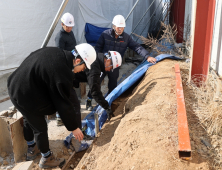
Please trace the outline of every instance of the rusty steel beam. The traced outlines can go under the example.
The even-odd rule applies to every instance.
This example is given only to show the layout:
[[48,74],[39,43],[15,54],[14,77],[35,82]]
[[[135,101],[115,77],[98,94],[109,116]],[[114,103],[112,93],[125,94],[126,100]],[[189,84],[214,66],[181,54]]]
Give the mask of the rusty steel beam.
[[190,160],[191,158],[191,148],[189,132],[188,127],[187,117],[185,105],[183,89],[182,84],[180,71],[179,64],[175,64],[176,83],[176,88],[177,94],[176,92],[177,98],[177,107],[178,125],[178,134],[179,152],[179,157],[186,160]]
[[199,76],[199,81],[194,80],[193,78],[194,83],[199,87],[201,83],[206,81],[209,71],[210,60],[212,43],[213,31],[214,25],[215,5],[216,1],[214,0],[197,0],[195,28],[194,40],[193,45],[193,53],[191,71],[191,79],[197,75]]

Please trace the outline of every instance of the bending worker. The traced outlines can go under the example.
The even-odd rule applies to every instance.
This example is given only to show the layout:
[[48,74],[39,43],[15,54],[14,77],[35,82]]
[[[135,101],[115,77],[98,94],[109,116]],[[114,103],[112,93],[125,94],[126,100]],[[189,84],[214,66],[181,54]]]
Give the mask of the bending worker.
[[24,137],[28,145],[27,160],[34,160],[39,152],[40,149],[42,157],[39,163],[40,168],[50,168],[58,166],[62,166],[65,162],[65,158],[57,159],[55,158],[49,148],[49,143],[47,129],[47,123],[45,119],[45,115],[50,115],[58,111],[64,124],[68,131],[72,131],[73,134],[80,142],[83,138],[83,134],[80,128],[78,119],[76,116],[75,110],[69,98],[70,96],[70,90],[73,86],[72,85],[73,76],[72,71],[75,73],[83,71],[87,68],[90,69],[92,64],[96,58],[96,53],[93,47],[88,44],[85,43],[77,45],[73,53],[69,51],[64,51],[56,47],[48,47],[40,49],[31,53],[13,73],[9,76],[7,85],[10,98],[15,107],[22,113],[24,122]]
[[[83,73],[79,73],[75,74],[76,79],[80,81],[80,82],[85,81],[87,81],[88,82],[91,93],[90,93],[95,100],[99,105],[105,109],[108,117],[108,119],[109,121],[111,117],[114,116],[112,111],[111,108],[108,103],[105,99],[101,91],[101,83],[104,78],[103,74],[106,74],[106,72],[112,72],[116,70],[122,63],[122,58],[120,54],[118,52],[114,51],[109,51],[109,52],[105,54],[101,53],[98,53],[95,62],[91,65],[91,69],[90,70],[88,69],[85,70],[85,79],[82,78],[84,78]],[[102,73],[102,77],[101,75]]]
[[[73,32],[72,29],[73,28],[75,24],[73,15],[69,13],[65,13],[61,18],[61,23],[62,27],[60,31],[57,34],[55,38],[55,46],[63,50],[71,51],[75,48],[76,44],[76,40]],[[76,99],[77,98],[78,98],[76,94],[77,91],[80,96],[79,82],[77,82],[73,81],[73,85],[75,86],[75,91],[73,87],[70,91],[70,99],[76,111],[76,114],[81,114],[80,110],[81,110],[79,101],[78,103]],[[58,112],[57,114],[56,112],[57,126],[62,126],[63,124]]]
[[[147,61],[153,63],[157,62],[155,58],[149,56],[148,51],[143,48],[140,44],[136,42],[126,33],[124,31],[125,26],[126,26],[124,17],[121,15],[117,15],[113,18],[112,25],[113,23],[113,28],[104,31],[101,35],[96,44],[95,49],[97,53],[104,53],[108,51],[116,51],[120,53],[123,58],[125,52],[127,48],[128,47],[133,50],[138,54],[147,59]],[[107,73],[109,78],[108,87],[109,91],[107,92],[110,93],[117,85],[117,80],[119,76],[119,67],[112,72],[108,72],[102,75],[105,76]],[[92,97],[89,92],[88,94],[88,98],[86,102],[86,109],[91,108],[92,104],[91,105]]]

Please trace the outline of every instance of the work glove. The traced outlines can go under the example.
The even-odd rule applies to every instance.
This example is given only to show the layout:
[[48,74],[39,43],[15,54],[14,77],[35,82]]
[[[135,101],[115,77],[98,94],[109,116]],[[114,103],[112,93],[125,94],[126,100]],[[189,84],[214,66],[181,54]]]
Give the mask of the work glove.
[[107,116],[109,121],[110,121],[111,117],[115,117],[111,108],[110,106],[108,109],[106,109]]

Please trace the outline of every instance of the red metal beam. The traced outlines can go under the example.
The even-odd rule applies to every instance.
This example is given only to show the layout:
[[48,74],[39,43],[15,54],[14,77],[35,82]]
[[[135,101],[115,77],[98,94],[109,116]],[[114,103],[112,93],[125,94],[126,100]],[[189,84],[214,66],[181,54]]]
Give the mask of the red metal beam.
[[173,26],[175,24],[177,26],[177,30],[178,32],[176,38],[176,42],[178,43],[182,43],[183,39],[184,24],[185,10],[185,6],[186,0],[174,0],[171,10],[170,19],[171,26]]
[[198,79],[199,79],[197,83],[195,84],[199,85],[199,81],[205,81],[207,77],[209,71],[209,67],[211,50],[213,31],[214,24],[215,4],[215,0],[197,0],[196,17],[195,29],[194,40],[194,45],[192,62],[191,71],[191,78],[195,81],[193,77],[195,76],[193,75],[199,76]]
[[189,132],[187,118],[185,105],[183,89],[182,84],[180,71],[179,64],[175,64],[176,83],[177,99],[177,108],[178,126],[178,134],[179,152],[179,157],[183,159],[189,160],[191,157],[191,148]]

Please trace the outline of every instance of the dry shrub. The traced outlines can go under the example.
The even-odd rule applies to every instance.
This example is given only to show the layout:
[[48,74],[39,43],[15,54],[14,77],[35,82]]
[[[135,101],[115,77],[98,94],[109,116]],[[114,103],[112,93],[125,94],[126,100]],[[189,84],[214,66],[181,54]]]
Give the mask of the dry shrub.
[[[185,99],[187,106],[191,106],[190,108],[198,118],[201,125],[213,139],[216,135],[220,139],[222,139],[222,97],[220,96],[219,100],[215,101],[214,96],[216,92],[216,88],[217,80],[214,75],[209,73],[207,79],[202,75],[195,75],[190,83],[188,80],[188,73],[184,73],[187,75],[182,75],[183,79],[183,85],[186,85],[188,88],[186,93],[190,93],[190,98]],[[184,41],[182,46],[178,46],[175,40],[175,36],[177,33],[175,26],[171,27],[170,25],[166,25],[162,22],[163,31],[163,35],[159,40],[149,35],[147,39],[141,36],[136,35],[142,40],[145,45],[149,47],[151,52],[156,55],[163,54],[170,54],[185,58],[189,58],[189,52],[191,45],[191,41],[190,43],[191,38],[189,34],[185,34]],[[218,144],[219,149],[214,148],[214,153],[212,156],[214,161],[212,162],[214,169],[222,169],[222,141],[221,144]],[[187,20],[187,25],[184,27],[189,33],[190,29],[190,25]],[[180,66],[184,65],[188,65],[188,63],[181,63]],[[189,66],[186,66],[187,70],[189,70]],[[200,86],[196,86],[197,83]],[[168,48],[170,46],[173,48]]]
[[[155,38],[148,34],[148,38],[134,34],[139,37],[144,44],[149,47],[151,52],[152,52],[153,56],[156,56],[162,54],[169,54],[177,56],[183,58],[188,58],[188,56],[186,56],[184,52],[185,46],[191,45],[190,44],[190,42],[188,42],[184,41],[181,45],[176,43],[175,39],[177,32],[178,34],[177,29],[175,25],[172,27],[169,25],[167,25],[162,22],[161,21],[161,26],[163,33],[160,39]],[[187,41],[190,41],[190,38],[188,38]]]
[[[209,73],[207,81],[199,81],[201,77],[203,76],[201,75],[197,75],[193,77],[192,76],[192,80],[189,84],[187,81],[187,84],[194,94],[195,99],[191,101],[194,101],[193,106],[192,106],[195,113],[198,117],[201,124],[208,134],[210,136],[214,139],[216,135],[220,138],[216,140],[218,140],[221,138],[222,134],[222,101],[220,96],[220,100],[215,101],[214,98],[216,87],[217,80],[211,73],[210,75]],[[222,154],[220,150],[221,150],[221,144],[217,145],[219,146],[213,146],[214,150],[213,154],[211,155],[213,158],[213,169],[221,169],[222,167]],[[198,80],[200,85],[200,87],[195,86],[197,85]],[[216,142],[217,143],[220,141]]]
[[[191,103],[195,112],[199,118],[202,125],[207,131],[210,134],[217,134],[221,133],[222,125],[222,103],[214,101],[214,96],[216,88],[216,81],[213,75],[210,73],[207,79],[202,75],[195,75],[190,83],[186,82],[188,86],[192,89],[195,94],[194,95],[196,99],[194,103]],[[175,40],[177,32],[175,25],[172,27],[163,23],[162,22],[163,34],[160,39],[157,39],[148,35],[148,39],[137,35],[143,42],[146,45],[150,48],[152,53],[157,55],[162,54],[170,54],[175,55],[181,57],[187,57],[183,49],[186,48],[189,50],[191,45],[190,41],[190,37],[188,32],[190,32],[190,23],[187,18],[184,28],[186,31],[183,46],[179,47]],[[195,86],[199,83],[199,87]]]
[[[192,77],[192,81],[188,84],[193,91],[196,98],[196,102],[193,103],[193,108],[201,123],[204,128],[205,128],[209,135],[217,135],[221,133],[222,127],[222,103],[214,100],[215,91],[216,87],[216,80],[212,74],[210,74],[209,73],[207,81],[203,81],[203,75],[196,75]],[[196,84],[199,84],[199,87],[196,86]]]

